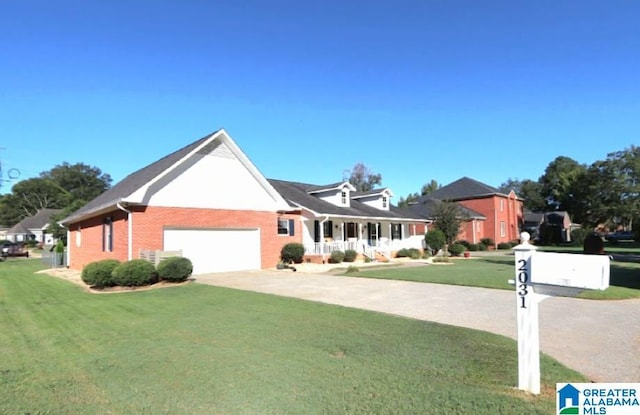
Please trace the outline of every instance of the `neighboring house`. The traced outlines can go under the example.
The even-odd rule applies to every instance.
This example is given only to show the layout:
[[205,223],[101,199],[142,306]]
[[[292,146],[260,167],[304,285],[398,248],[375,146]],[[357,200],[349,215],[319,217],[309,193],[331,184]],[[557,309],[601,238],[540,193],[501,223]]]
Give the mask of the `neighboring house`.
[[[475,244],[483,238],[491,238],[497,244],[518,239],[523,219],[523,201],[511,190],[507,195],[496,188],[467,177],[463,177],[420,198],[414,205],[424,204],[433,199],[438,200],[458,203],[461,207],[468,209],[471,220],[465,221],[459,239],[464,239]],[[426,214],[425,218],[434,219]]]
[[326,255],[336,250],[344,251],[350,249],[372,258],[381,255],[389,258],[397,251],[404,248],[421,248],[427,221],[416,215],[407,215],[407,212],[392,206],[390,200],[393,194],[388,188],[376,189],[365,192],[356,192],[354,187],[348,182],[342,182],[321,186],[278,180],[268,180],[272,185],[288,202],[292,208],[300,211],[302,226],[302,241],[305,247],[305,252],[309,257],[318,256],[320,260],[324,260]]
[[[355,241],[362,240],[362,225],[370,222],[376,224],[376,238],[386,232],[382,227],[400,223],[406,240],[410,235],[410,221],[393,213],[393,208],[379,209],[372,206],[385,200],[388,207],[390,193],[384,189],[377,195],[351,194],[352,188],[348,184],[320,187],[266,179],[224,130],[219,130],[133,173],[61,222],[68,227],[68,260],[71,268],[80,269],[90,262],[110,258],[122,261],[137,258],[142,250],[179,251],[193,262],[194,274],[267,268],[273,267],[279,262],[281,247],[290,242],[306,243],[309,255],[324,255],[334,247],[310,245],[311,241],[352,242],[351,223],[359,224]],[[342,191],[348,192],[346,203],[357,207],[342,206]],[[327,221],[331,221],[331,232],[319,233],[327,230]],[[320,205],[309,203],[316,200]]]
[[526,212],[524,215],[524,221],[523,230],[525,230],[531,234],[533,239],[537,239],[540,235],[541,226],[545,225],[551,227],[553,233],[552,238],[558,242],[571,242],[571,230],[581,226],[572,223],[569,213],[565,211],[552,211],[550,212]]
[[[486,238],[484,233],[486,217],[475,211],[459,204],[461,211],[463,223],[461,225],[457,240],[464,240],[475,244],[480,243],[481,239]],[[406,209],[414,214],[413,215],[421,218],[425,218],[432,222],[435,218],[435,213],[438,204],[443,202],[441,200],[432,198],[428,196],[421,198],[416,202],[409,205]]]
[[53,237],[47,230],[50,221],[53,216],[62,212],[62,209],[52,209],[46,208],[40,210],[34,215],[25,218],[8,230],[6,232],[6,238],[11,241],[18,242],[35,241],[47,245],[51,245],[55,242]]

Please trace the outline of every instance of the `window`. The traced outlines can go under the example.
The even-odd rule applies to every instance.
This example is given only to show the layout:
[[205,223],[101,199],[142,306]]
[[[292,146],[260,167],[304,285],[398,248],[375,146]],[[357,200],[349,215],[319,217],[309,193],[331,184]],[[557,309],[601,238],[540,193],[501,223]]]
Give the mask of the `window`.
[[356,223],[350,222],[351,223],[346,223],[346,234],[347,238],[356,238],[357,236],[357,230]]
[[103,243],[102,250],[106,252],[113,252],[113,222],[111,217],[106,217],[103,222]]
[[277,224],[277,231],[278,235],[290,236],[294,236],[295,234],[295,227],[294,220],[292,219],[278,219]]
[[346,191],[342,191],[341,194],[341,201],[342,205],[347,205],[347,193]]
[[504,200],[502,199],[500,199],[500,211],[504,211]]
[[323,224],[323,234],[325,238],[333,238],[333,222],[331,221],[325,221]]
[[387,208],[387,198],[388,197],[384,196],[382,198],[382,206],[383,208]]
[[500,224],[500,233],[502,237],[506,236],[506,225],[504,221],[501,221]]
[[81,232],[82,230],[80,226],[79,225],[76,231],[76,236],[75,240],[76,244],[77,247],[81,247]]
[[397,240],[402,239],[402,224],[392,224],[392,236],[391,234],[392,240]]

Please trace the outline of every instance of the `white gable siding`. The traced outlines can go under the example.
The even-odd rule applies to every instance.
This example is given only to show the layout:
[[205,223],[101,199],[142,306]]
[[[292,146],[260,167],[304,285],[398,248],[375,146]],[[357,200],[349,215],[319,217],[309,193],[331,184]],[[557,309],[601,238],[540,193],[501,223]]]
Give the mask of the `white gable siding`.
[[196,154],[187,162],[191,165],[178,176],[163,178],[158,186],[157,192],[150,191],[151,195],[148,200],[148,205],[153,206],[182,207],[271,211],[276,210],[279,206],[258,181],[228,149],[223,143],[208,154]]

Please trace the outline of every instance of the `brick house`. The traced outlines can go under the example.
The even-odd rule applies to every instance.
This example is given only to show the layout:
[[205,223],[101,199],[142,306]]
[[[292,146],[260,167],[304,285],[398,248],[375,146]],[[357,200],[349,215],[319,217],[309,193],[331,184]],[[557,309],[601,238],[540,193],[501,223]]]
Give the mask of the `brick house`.
[[[328,187],[305,185],[304,195],[306,202],[300,204],[299,193],[293,194],[284,190],[288,182],[267,180],[224,130],[219,130],[131,174],[61,222],[68,230],[68,263],[71,268],[81,269],[90,262],[111,258],[122,261],[137,258],[143,250],[180,251],[194,263],[194,274],[211,272],[234,271],[275,267],[279,260],[281,247],[290,242],[305,243],[308,250],[319,248],[322,256],[338,245],[309,246],[310,239],[315,237],[316,221],[326,220],[326,214],[332,214],[332,226],[338,226],[337,218],[349,219],[349,223],[376,223],[376,247],[367,246],[370,240],[360,236],[355,240],[362,251],[376,249],[389,224],[402,224],[405,230],[404,239],[408,239],[410,221],[392,209],[375,209],[375,201],[390,197],[390,191],[368,196],[350,193],[349,185]],[[349,206],[340,206],[346,188]],[[341,234],[344,249],[353,240]],[[306,206],[307,202],[315,199],[313,206]],[[325,209],[319,212],[313,211],[319,206]],[[319,241],[334,243],[322,237]],[[423,225],[425,220],[417,219]]]
[[478,244],[482,238],[492,238],[496,244],[503,242],[508,242],[519,238],[520,229],[523,222],[523,200],[517,197],[513,190],[506,194],[493,187],[467,177],[463,177],[422,197],[415,203],[409,206],[408,209],[424,218],[433,219],[433,203],[440,201],[455,202],[463,208],[467,218],[462,224],[458,239]]

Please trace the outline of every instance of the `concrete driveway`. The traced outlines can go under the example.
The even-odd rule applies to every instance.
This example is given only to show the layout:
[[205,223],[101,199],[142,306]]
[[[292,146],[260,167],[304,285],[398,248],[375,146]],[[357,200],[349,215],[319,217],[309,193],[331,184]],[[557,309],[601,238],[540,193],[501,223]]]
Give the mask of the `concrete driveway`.
[[[200,283],[296,298],[380,312],[490,332],[517,339],[515,293],[509,291],[401,281],[358,278],[285,271],[252,271],[247,272],[200,275],[193,278]],[[598,301],[556,297],[544,300],[540,305],[540,328],[541,350],[571,368],[585,375],[594,382],[640,382],[640,300]]]

